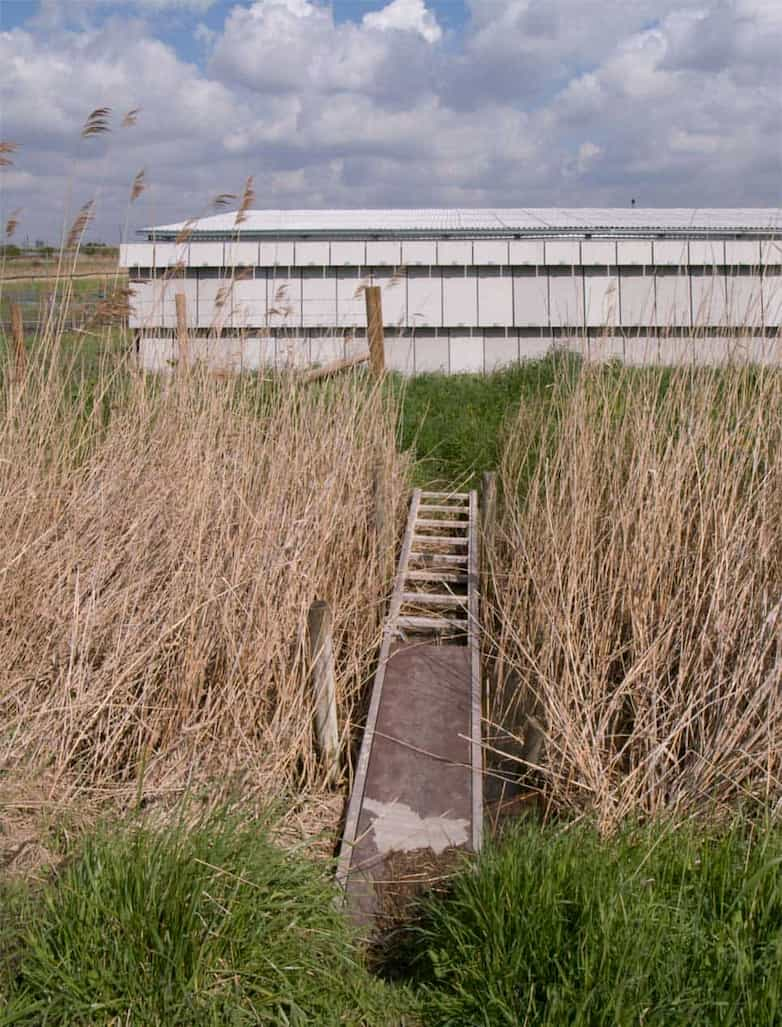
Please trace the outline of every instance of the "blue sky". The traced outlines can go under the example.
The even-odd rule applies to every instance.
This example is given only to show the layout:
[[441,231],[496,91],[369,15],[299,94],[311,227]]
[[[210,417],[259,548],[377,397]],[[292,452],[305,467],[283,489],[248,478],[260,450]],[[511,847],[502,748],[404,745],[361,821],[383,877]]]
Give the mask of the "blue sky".
[[[782,191],[782,3],[778,0],[384,0],[240,0],[0,0],[0,138],[18,143],[13,165],[0,171],[0,219],[19,209],[20,233],[53,239],[79,204],[95,199],[94,236],[114,240],[121,231],[206,214],[216,193],[238,193],[252,176],[256,207],[459,206],[627,206],[634,197],[640,206],[781,206]],[[83,141],[79,133],[89,110],[111,106],[111,134]],[[145,189],[133,204],[127,202],[131,181],[144,168]],[[123,112],[141,108],[135,127],[121,128]]]

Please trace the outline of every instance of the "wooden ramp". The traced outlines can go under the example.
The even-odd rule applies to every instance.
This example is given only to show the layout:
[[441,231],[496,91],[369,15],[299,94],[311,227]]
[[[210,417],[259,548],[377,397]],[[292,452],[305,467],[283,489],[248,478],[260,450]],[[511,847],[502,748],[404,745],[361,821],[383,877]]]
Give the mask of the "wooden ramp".
[[389,877],[388,859],[393,853],[440,852],[453,847],[480,849],[482,821],[482,776],[477,504],[477,494],[414,491],[372,691],[370,706],[348,809],[337,874],[354,916],[368,925],[379,909],[378,886]]

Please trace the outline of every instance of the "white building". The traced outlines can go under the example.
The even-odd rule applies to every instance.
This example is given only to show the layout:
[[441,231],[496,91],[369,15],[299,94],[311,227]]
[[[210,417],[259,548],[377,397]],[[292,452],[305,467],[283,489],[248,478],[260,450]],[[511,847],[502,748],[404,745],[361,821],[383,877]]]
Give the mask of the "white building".
[[238,226],[235,213],[146,229],[144,241],[122,246],[120,263],[129,270],[134,297],[131,326],[139,330],[140,360],[149,369],[165,367],[177,356],[175,293],[185,293],[192,353],[216,365],[253,369],[266,365],[324,363],[366,349],[364,284],[381,285],[388,365],[405,373],[428,371],[481,371],[546,353],[552,346],[573,348],[592,358],[616,356],[629,362],[716,362],[729,358],[775,361],[782,316],[782,211],[767,209],[631,209],[249,211]]

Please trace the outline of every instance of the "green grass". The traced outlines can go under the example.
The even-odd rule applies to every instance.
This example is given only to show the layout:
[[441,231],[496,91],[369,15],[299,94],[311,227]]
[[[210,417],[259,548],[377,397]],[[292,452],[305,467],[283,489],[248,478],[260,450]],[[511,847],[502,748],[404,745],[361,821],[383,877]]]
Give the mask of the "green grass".
[[401,1011],[412,1004],[405,990],[388,986],[368,975],[343,915],[335,907],[329,866],[318,868],[302,854],[285,853],[270,842],[266,826],[219,816],[188,830],[180,826],[157,832],[139,827],[100,831],[87,838],[42,892],[5,888],[0,930],[0,1025],[107,1025],[113,1023],[167,1027],[204,1025],[411,1024]]
[[415,484],[475,487],[484,471],[496,469],[500,451],[503,425],[507,417],[514,415],[521,404],[537,404],[550,402],[559,356],[537,361],[531,361],[486,375],[476,374],[447,375],[439,374],[419,375],[408,380],[394,378],[394,387],[400,395],[403,405],[400,427],[400,445],[402,449],[413,449],[417,460]]
[[517,827],[501,846],[487,849],[476,868],[460,874],[449,898],[430,902],[406,954],[406,970],[414,976],[422,993],[424,1023],[431,1025],[615,1025],[763,1025],[782,1023],[782,876],[782,833],[778,828],[753,830],[747,825],[708,835],[703,828],[630,827],[613,840],[600,839],[588,825],[572,826],[567,830],[530,824]]

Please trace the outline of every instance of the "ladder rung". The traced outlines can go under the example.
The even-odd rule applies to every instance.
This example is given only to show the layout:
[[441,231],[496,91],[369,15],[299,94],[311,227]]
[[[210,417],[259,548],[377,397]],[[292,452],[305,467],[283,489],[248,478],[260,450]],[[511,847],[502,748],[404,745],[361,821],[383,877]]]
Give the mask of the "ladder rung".
[[412,605],[429,606],[456,607],[465,606],[468,602],[468,597],[450,594],[437,594],[427,593],[405,592],[402,596],[402,601],[407,604]]
[[429,553],[412,552],[408,555],[410,560],[420,560],[428,562],[430,568],[436,568],[438,565],[436,561],[440,561],[444,563],[456,563],[467,564],[469,556],[460,554],[451,554]]
[[421,493],[421,498],[429,498],[448,499],[459,500],[463,502],[469,500],[469,493],[453,493],[445,492],[423,491]]
[[397,626],[402,629],[439,631],[450,630],[466,631],[468,626],[468,619],[444,617],[400,616],[397,621]]
[[416,518],[416,527],[420,526],[431,527],[469,529],[469,522],[465,521],[461,522],[434,519]]
[[453,571],[421,570],[408,570],[404,578],[416,581],[421,581],[451,583],[467,583],[468,579],[468,574]]
[[453,506],[430,504],[420,504],[417,511],[457,513],[467,516],[468,514],[468,508],[461,506]]
[[419,542],[432,544],[457,545],[468,545],[469,539],[465,537],[441,535],[439,536],[428,536],[415,533],[413,536],[413,542]]

